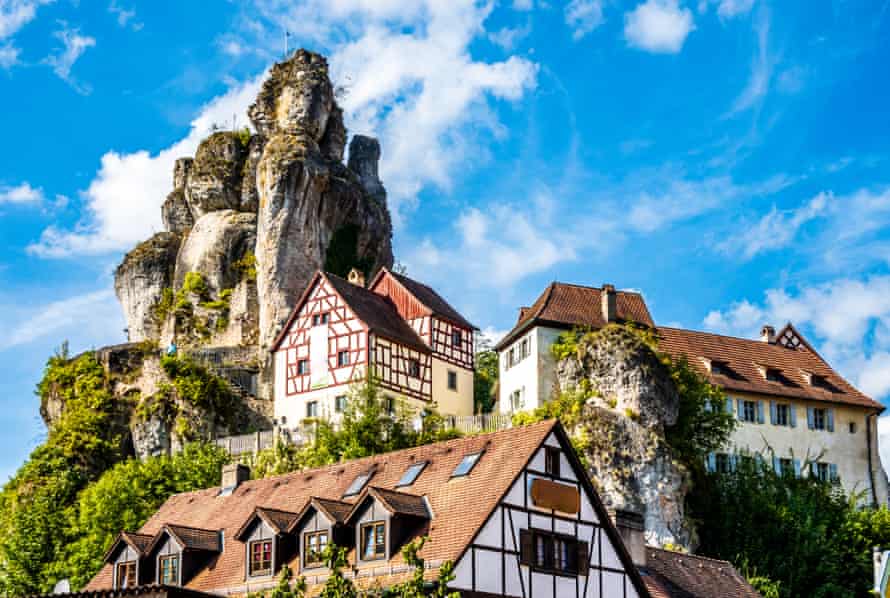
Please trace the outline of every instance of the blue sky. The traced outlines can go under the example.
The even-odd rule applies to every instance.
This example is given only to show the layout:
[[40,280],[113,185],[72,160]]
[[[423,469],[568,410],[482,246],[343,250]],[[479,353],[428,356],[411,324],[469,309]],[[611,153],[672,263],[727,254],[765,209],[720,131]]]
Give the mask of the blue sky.
[[125,251],[160,228],[159,206],[170,189],[172,160],[191,153],[213,125],[240,125],[265,71],[283,52],[285,30],[292,31],[291,43],[329,54],[336,83],[347,89],[343,100],[350,132],[378,135],[384,148],[381,169],[396,224],[394,241],[397,258],[413,276],[435,286],[483,330],[504,331],[551,279],[642,290],[657,322],[753,337],[763,323],[795,322],[842,374],[879,400],[890,398],[890,102],[888,2],[771,3],[760,0],[603,0],[474,2],[470,0],[253,0],[166,2],[43,0],[0,0],[0,96],[4,142],[0,146],[0,305],[3,435],[0,441],[0,476],[10,474],[44,434],[33,392],[46,358],[67,338],[73,351],[123,341],[123,320],[113,294],[111,273]]

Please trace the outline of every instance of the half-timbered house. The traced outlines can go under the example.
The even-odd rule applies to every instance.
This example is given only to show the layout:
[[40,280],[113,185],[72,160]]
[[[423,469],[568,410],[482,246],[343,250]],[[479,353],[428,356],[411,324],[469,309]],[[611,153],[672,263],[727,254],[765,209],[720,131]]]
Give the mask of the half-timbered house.
[[430,287],[404,276],[382,269],[366,289],[362,274],[352,271],[349,281],[321,270],[315,274],[272,347],[275,376],[274,390],[276,419],[284,426],[294,426],[306,418],[322,417],[335,420],[345,408],[350,386],[372,374],[377,380],[389,404],[401,401],[415,408],[433,407],[445,415],[467,415],[473,413],[473,348],[475,328]]

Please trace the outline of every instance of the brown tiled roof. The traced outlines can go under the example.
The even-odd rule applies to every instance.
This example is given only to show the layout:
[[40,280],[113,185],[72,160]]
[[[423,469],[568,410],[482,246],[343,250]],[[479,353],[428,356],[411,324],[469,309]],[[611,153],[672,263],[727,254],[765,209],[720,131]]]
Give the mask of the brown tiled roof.
[[[339,501],[352,505],[359,497],[341,498],[357,475],[375,467],[374,488],[392,501],[393,490],[409,466],[419,461],[430,462],[411,487],[413,495],[425,497],[434,516],[426,525],[428,538],[421,555],[430,563],[457,559],[521,470],[557,423],[546,421],[534,425],[448,441],[356,460],[317,469],[244,482],[228,496],[220,496],[219,487],[175,495],[168,499],[139,532],[152,535],[162,530],[167,522],[186,522],[197,527],[223,531],[226,539],[224,551],[214,560],[214,564],[198,572],[188,583],[188,587],[204,591],[243,586],[245,577],[244,543],[234,539],[235,533],[253,513],[257,506],[299,513],[313,496],[325,499],[328,506]],[[450,475],[466,454],[483,451],[484,455],[469,475],[452,479]],[[88,585],[91,590],[111,585],[110,564],[106,566]],[[390,563],[401,563],[401,555],[396,555]]]
[[473,329],[477,329],[474,325],[468,321],[442,297],[433,289],[427,285],[400,274],[388,272],[400,283],[420,302],[424,305],[435,315],[452,322]]
[[[750,392],[776,396],[854,405],[883,410],[883,406],[857,390],[827,364],[797,332],[790,328],[802,341],[795,349],[781,344],[668,327],[658,327],[659,348],[674,358],[685,356],[690,364],[714,383],[730,391]],[[711,373],[704,360],[716,361],[729,370],[725,375]],[[780,380],[775,381],[767,380],[762,372],[763,368],[780,369]],[[809,373],[825,378],[826,387],[811,385],[808,379]],[[789,330],[787,326],[780,332],[780,336]]]
[[298,517],[298,513],[263,507],[255,507],[254,515],[244,522],[243,526],[236,532],[235,537],[239,539],[246,533],[255,517],[259,517],[272,527],[277,534],[288,530]]
[[653,548],[649,547],[646,552],[646,565],[643,569],[643,578],[653,598],[759,598],[760,594],[747,582],[729,562]]
[[[365,492],[367,496],[371,496],[377,498],[383,505],[388,510],[392,513],[424,518],[429,518],[430,514],[423,497],[415,494],[410,494],[394,490],[389,490],[384,488],[370,487]],[[359,499],[356,503],[357,506],[362,503],[364,499]]]
[[125,542],[135,550],[139,555],[144,555],[152,543],[154,536],[130,532],[122,531],[111,545],[105,555],[105,560],[113,552],[120,542]]
[[216,595],[180,587],[154,584],[125,588],[113,589],[109,587],[100,589],[66,593],[52,594],[52,598],[125,598],[138,596],[145,598],[218,598]]
[[318,508],[330,519],[335,522],[344,522],[353,508],[353,504],[337,500],[331,500],[320,498],[314,498],[311,502]]
[[218,530],[198,528],[184,525],[167,523],[162,528],[155,533],[150,551],[154,549],[154,544],[158,542],[162,535],[157,532],[165,531],[171,535],[176,541],[182,545],[183,549],[202,550],[216,552],[221,551],[220,535]]
[[[557,282],[553,282],[548,286],[531,307],[520,309],[520,316],[515,326],[498,344],[496,348],[501,349],[509,344],[526,329],[536,323],[564,328],[582,327],[598,329],[606,325],[602,312],[602,289],[598,288]],[[618,290],[616,294],[616,314],[619,321],[632,321],[654,327],[654,323],[643,298],[640,293]]]
[[324,273],[325,277],[359,319],[367,325],[371,332],[392,340],[418,349],[428,353],[430,349],[422,340],[415,331],[400,315],[391,301],[386,298],[363,287],[351,283],[335,275],[328,273]]

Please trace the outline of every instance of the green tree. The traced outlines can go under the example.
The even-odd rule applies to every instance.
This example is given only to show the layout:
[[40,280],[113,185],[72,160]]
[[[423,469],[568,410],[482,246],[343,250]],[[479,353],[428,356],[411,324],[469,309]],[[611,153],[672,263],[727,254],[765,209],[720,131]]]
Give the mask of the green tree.
[[475,355],[474,400],[474,408],[477,413],[490,413],[496,400],[496,394],[498,379],[498,353],[491,348],[489,342],[483,339]]
[[306,583],[304,577],[298,577],[295,581],[291,581],[293,576],[291,570],[288,566],[284,566],[280,572],[278,583],[271,593],[270,598],[304,598],[306,591]]
[[453,564],[449,561],[442,564],[439,569],[439,576],[435,583],[429,588],[424,580],[425,562],[419,555],[427,539],[424,535],[404,545],[401,552],[407,566],[413,570],[410,579],[387,590],[385,596],[393,598],[423,598],[427,597],[444,598],[459,598],[461,593],[449,591],[448,584],[454,580],[453,569]]
[[323,556],[325,563],[329,570],[329,575],[322,590],[319,595],[320,598],[357,598],[359,594],[352,581],[348,579],[343,575],[342,570],[347,564],[346,554],[347,552],[345,548],[341,548],[333,544],[329,544],[325,549]]

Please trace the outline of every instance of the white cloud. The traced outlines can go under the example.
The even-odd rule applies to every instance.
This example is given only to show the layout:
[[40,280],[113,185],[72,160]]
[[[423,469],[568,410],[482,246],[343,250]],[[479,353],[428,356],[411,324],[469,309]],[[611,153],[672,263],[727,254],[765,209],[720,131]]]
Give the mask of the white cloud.
[[656,53],[679,53],[688,35],[695,28],[692,13],[688,8],[681,8],[677,0],[648,0],[625,15],[624,35],[627,42],[630,46],[646,51]]
[[87,208],[83,220],[73,231],[50,227],[43,231],[40,241],[29,246],[28,252],[43,257],[55,258],[87,254],[97,254],[128,249],[161,228],[160,206],[172,186],[173,164],[177,158],[193,155],[199,143],[211,130],[214,124],[228,121],[233,114],[239,114],[239,121],[246,122],[246,108],[256,95],[262,81],[262,75],[228,91],[205,106],[191,125],[191,131],[187,137],[155,155],[143,150],[129,154],[108,151],[101,159],[101,168],[86,191],[82,193]]
[[750,74],[746,86],[734,101],[727,116],[731,116],[759,106],[768,93],[777,61],[776,57],[770,53],[769,44],[770,19],[768,9],[761,8],[754,25],[754,29],[757,39],[757,52],[752,61]]
[[16,204],[39,203],[44,200],[44,195],[42,189],[34,188],[27,182],[24,182],[14,187],[4,186],[0,186],[0,204],[8,203],[9,204]]
[[514,10],[523,11],[531,11],[534,7],[534,0],[513,0],[512,6]]
[[102,342],[122,337],[123,321],[119,306],[113,292],[109,288],[80,295],[38,306],[25,311],[13,308],[3,309],[9,319],[2,328],[7,331],[0,343],[0,350],[29,344],[49,336],[60,338],[75,336],[79,342],[84,342],[88,339]]
[[124,27],[130,26],[132,30],[137,31],[141,30],[144,25],[143,23],[134,21],[136,14],[135,9],[127,9],[119,5],[116,0],[112,0],[109,5],[108,11],[114,15],[115,15],[119,26]]
[[573,31],[573,38],[577,40],[583,37],[601,25],[604,21],[602,0],[573,0],[565,7],[565,22]]
[[755,0],[720,0],[717,10],[719,16],[724,19],[731,18],[748,13],[753,6]]
[[705,327],[719,332],[752,337],[763,323],[772,323],[777,326],[789,321],[812,331],[813,337],[809,339],[819,348],[825,358],[864,392],[876,398],[885,398],[890,392],[890,336],[876,332],[890,328],[890,275],[859,278],[839,278],[822,284],[803,287],[794,291],[778,288],[766,290],[762,303],[756,304],[746,300],[733,304],[727,310],[710,312],[704,320]]
[[527,37],[531,32],[531,26],[528,22],[525,26],[512,28],[506,27],[494,32],[488,34],[488,39],[493,43],[506,51],[510,51],[514,49],[518,43]]
[[759,254],[787,246],[794,240],[802,226],[811,221],[825,215],[832,196],[824,192],[818,194],[809,201],[794,210],[777,210],[775,206],[755,224],[749,228],[745,228],[738,234],[719,244],[718,248],[728,254],[740,256],[745,259],[749,259]]
[[37,8],[42,5],[49,4],[54,0],[0,0],[0,40],[8,38],[14,35],[23,27],[35,18]]
[[0,68],[8,69],[18,64],[20,51],[19,49],[10,44],[0,45]]
[[81,35],[77,28],[69,28],[63,23],[63,29],[52,34],[64,45],[60,50],[44,59],[44,63],[50,66],[58,77],[67,83],[77,92],[83,94],[90,94],[90,86],[77,82],[71,75],[71,70],[74,64],[88,48],[95,46],[95,39],[89,36]]

